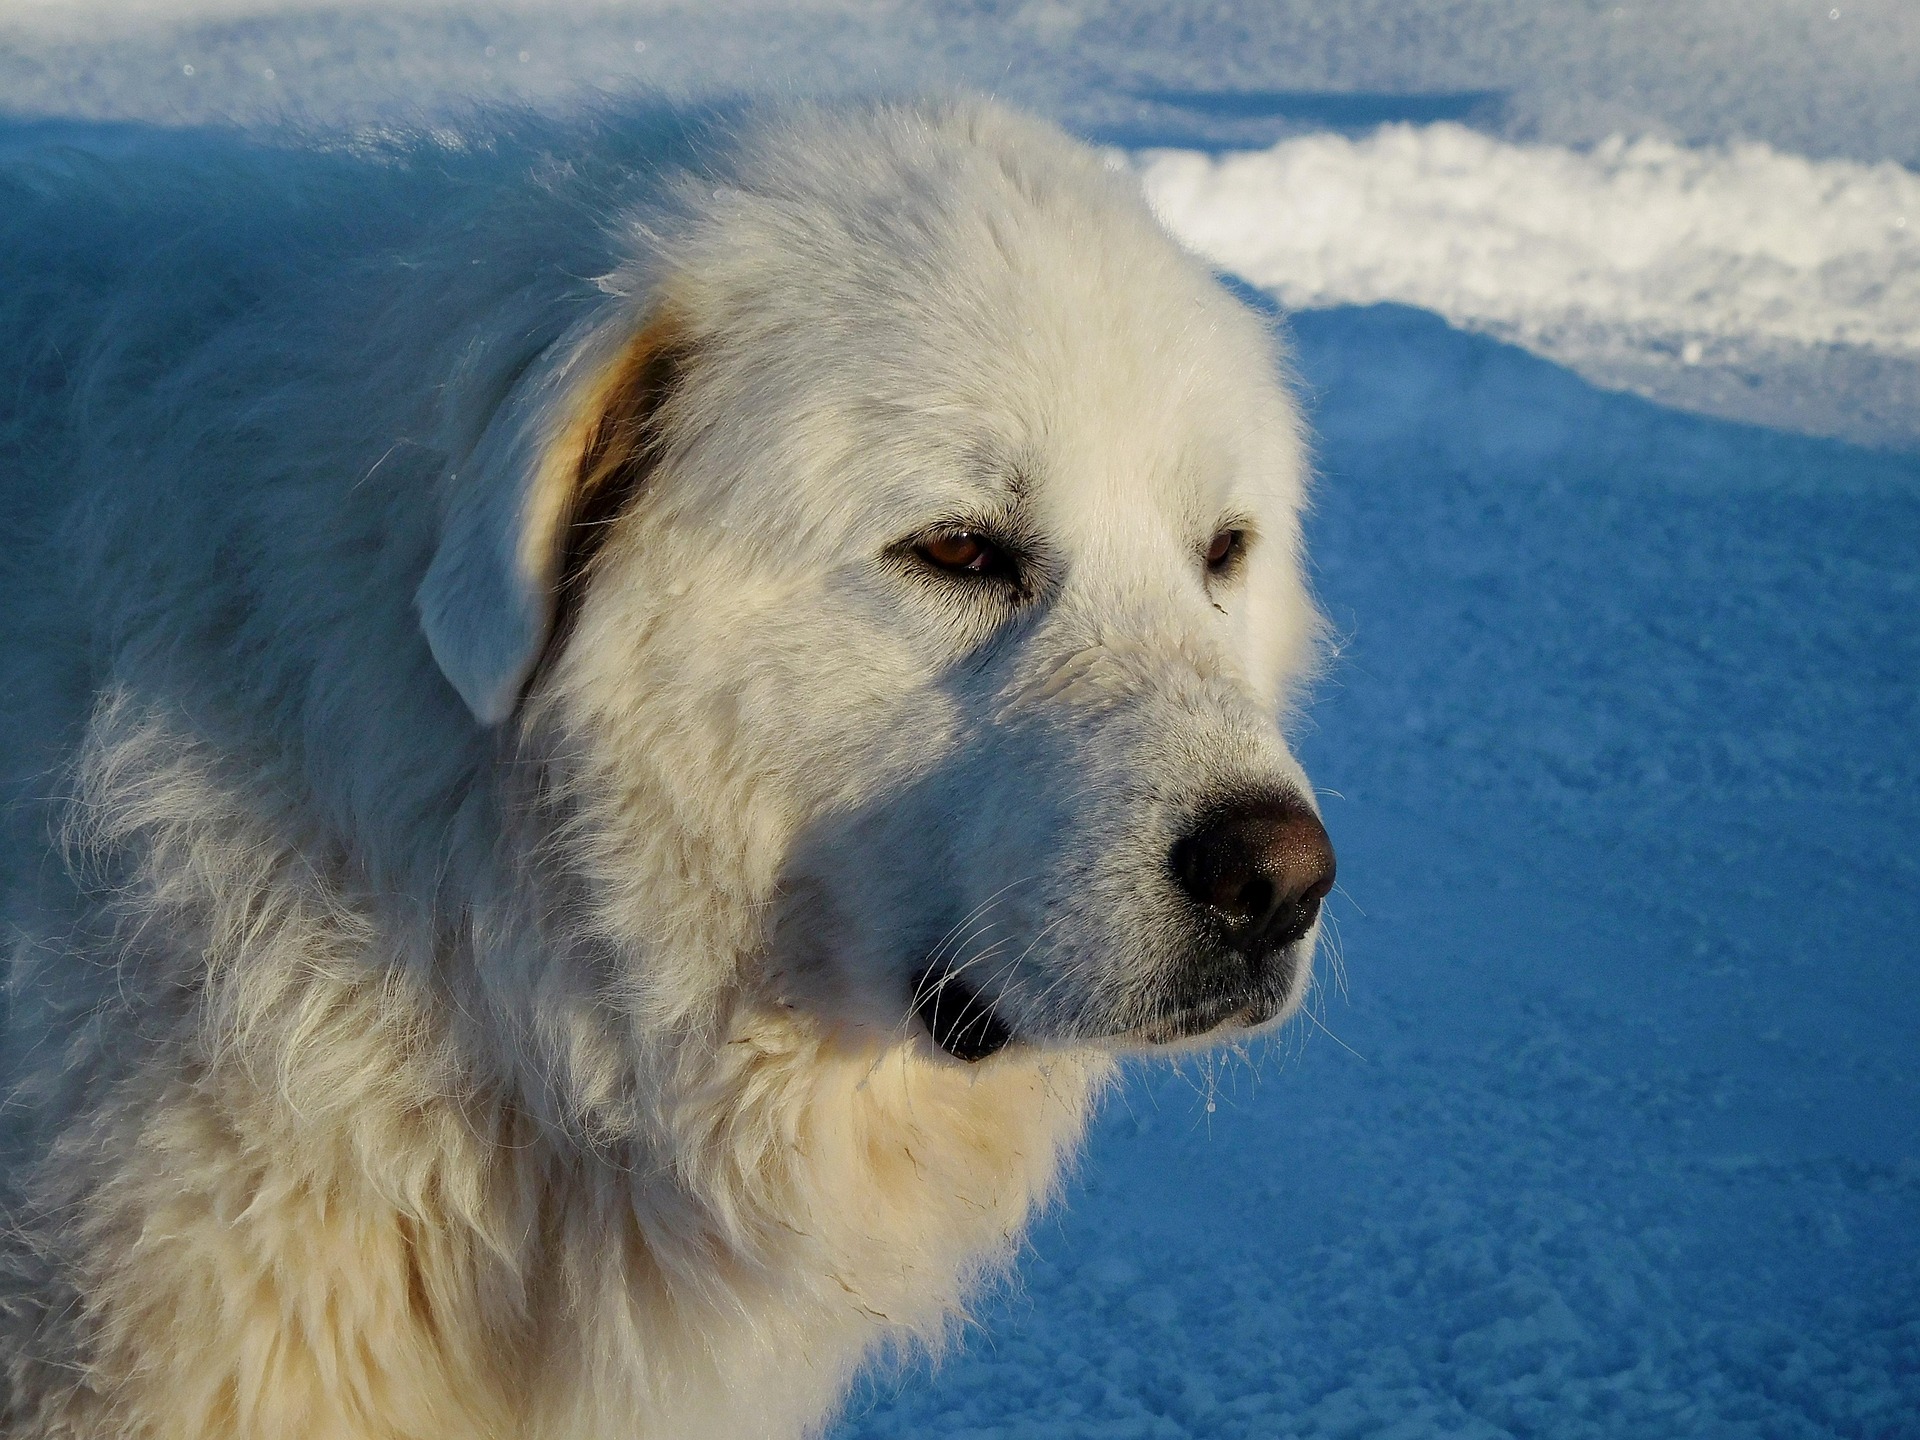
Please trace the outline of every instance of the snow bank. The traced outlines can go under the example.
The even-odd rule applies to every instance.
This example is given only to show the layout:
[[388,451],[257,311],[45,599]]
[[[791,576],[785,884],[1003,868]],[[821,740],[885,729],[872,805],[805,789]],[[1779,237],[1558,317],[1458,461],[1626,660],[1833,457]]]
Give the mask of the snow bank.
[[1610,141],[1589,151],[1505,142],[1452,123],[1387,126],[1361,139],[1327,132],[1286,140],[1265,151],[1217,156],[1185,151],[1151,151],[1139,162],[1143,181],[1165,221],[1194,249],[1295,309],[1393,301],[1433,310],[1459,325],[1520,344],[1598,379],[1661,393],[1680,368],[1752,372],[1746,395],[1697,407],[1751,419],[1780,420],[1783,388],[1807,401],[1809,367],[1827,372],[1829,408],[1860,408],[1877,397],[1885,414],[1805,416],[1804,429],[1884,442],[1915,433],[1905,390],[1920,371],[1920,176],[1897,165],[1806,159],[1756,144],[1694,149],[1659,140]]
[[1814,162],[1757,145],[1699,151],[1656,140],[1611,141],[1590,152],[1506,143],[1450,122],[1423,127],[1391,126],[1360,140],[1326,133],[1285,141],[1264,152],[1215,158],[1180,151],[1151,154],[1142,165],[1144,183],[1165,220],[1195,248],[1296,308],[1389,301],[1417,304],[1466,325],[1537,345],[1563,330],[1618,326],[1707,345],[1757,339],[1920,351],[1920,176],[1890,163]]

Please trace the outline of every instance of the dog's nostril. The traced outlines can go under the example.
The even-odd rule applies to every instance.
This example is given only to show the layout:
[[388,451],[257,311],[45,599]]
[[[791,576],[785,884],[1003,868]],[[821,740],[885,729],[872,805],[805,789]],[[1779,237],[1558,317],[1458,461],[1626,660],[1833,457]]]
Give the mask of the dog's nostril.
[[1173,848],[1173,869],[1183,889],[1192,899],[1220,917],[1230,945],[1250,956],[1262,955],[1300,940],[1310,931],[1335,877],[1335,855],[1322,823],[1303,802],[1293,797],[1267,797],[1214,810]]
[[1277,897],[1274,885],[1266,876],[1257,874],[1240,886],[1229,908],[1236,914],[1251,917],[1267,915],[1274,907]]

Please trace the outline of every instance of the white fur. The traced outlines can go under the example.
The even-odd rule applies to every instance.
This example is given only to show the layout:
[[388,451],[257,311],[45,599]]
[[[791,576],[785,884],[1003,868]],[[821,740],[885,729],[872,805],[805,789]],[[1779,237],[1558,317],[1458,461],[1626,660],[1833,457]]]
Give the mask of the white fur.
[[[819,1429],[861,1360],[892,1345],[936,1342],[1052,1191],[1113,1061],[1163,1011],[1184,944],[1165,857],[1181,823],[1210,794],[1305,782],[1277,730],[1317,635],[1298,557],[1303,455],[1269,335],[1157,229],[1128,180],[1045,126],[974,103],[781,118],[737,134],[656,117],[284,150],[186,138],[124,165],[42,155],[0,173],[0,237],[18,270],[0,308],[6,359],[0,867],[10,956],[1,1307],[9,1434],[40,1437],[792,1437]],[[972,1067],[938,1052],[913,1017],[913,972],[931,957],[972,975],[1018,1038]],[[912,536],[983,516],[1020,534],[1035,562],[1019,596],[915,568]],[[633,441],[647,476],[562,604],[582,459],[607,434]],[[1227,520],[1256,537],[1232,583],[1210,583],[1198,555]],[[607,425],[656,353],[673,361],[636,434]]]

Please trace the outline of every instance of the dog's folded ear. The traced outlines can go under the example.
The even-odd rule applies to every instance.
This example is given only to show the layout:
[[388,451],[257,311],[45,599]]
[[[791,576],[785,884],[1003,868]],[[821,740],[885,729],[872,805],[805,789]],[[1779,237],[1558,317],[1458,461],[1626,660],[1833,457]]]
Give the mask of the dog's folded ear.
[[623,507],[640,489],[660,450],[658,416],[678,377],[683,351],[680,325],[664,313],[638,329],[601,327],[559,340],[515,383],[449,487],[438,547],[415,597],[423,629],[437,665],[483,725],[496,725],[509,718],[550,645],[562,630],[591,561]]

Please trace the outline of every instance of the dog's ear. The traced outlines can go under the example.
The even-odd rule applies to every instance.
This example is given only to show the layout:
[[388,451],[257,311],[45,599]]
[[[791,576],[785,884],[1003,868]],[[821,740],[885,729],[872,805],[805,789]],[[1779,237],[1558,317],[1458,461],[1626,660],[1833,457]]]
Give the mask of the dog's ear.
[[679,323],[664,313],[624,339],[595,335],[576,341],[563,340],[517,382],[491,419],[463,470],[452,477],[438,547],[415,597],[433,659],[481,723],[494,726],[511,716],[529,679],[570,618],[591,561],[621,510],[641,487],[660,449],[659,415],[679,376],[684,348]]

